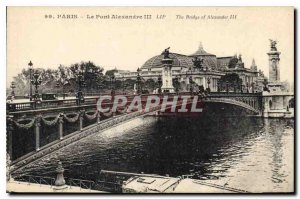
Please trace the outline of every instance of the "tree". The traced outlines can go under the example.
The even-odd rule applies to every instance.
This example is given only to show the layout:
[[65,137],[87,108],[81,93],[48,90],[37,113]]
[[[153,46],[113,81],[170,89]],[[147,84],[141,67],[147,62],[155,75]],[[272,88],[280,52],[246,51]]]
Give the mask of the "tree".
[[71,65],[70,68],[72,75],[72,80],[76,82],[79,75],[79,74],[83,75],[83,78],[87,89],[92,90],[97,90],[98,87],[97,82],[98,82],[103,79],[103,68],[94,64],[93,62],[87,61],[89,62],[84,62],[76,63]]
[[122,89],[122,81],[121,80],[117,80],[113,83],[115,83],[115,89]]
[[[28,69],[23,69],[22,72],[17,75],[18,76],[13,77],[16,86],[15,91],[16,95],[27,95],[31,94],[29,93],[31,81],[30,80],[30,70]],[[43,84],[39,85],[39,92],[46,92],[53,91],[54,86],[52,86],[56,83],[54,83],[53,74],[54,70],[48,69],[44,69],[39,68],[32,70],[32,76],[33,74],[33,73],[38,72],[42,79],[42,83]]]
[[153,79],[149,79],[145,81],[144,85],[144,89],[153,90],[155,89],[155,81]]
[[124,85],[125,83],[125,89],[133,90],[135,82],[135,80],[131,79],[126,79]]
[[[77,78],[80,72],[82,74],[85,81],[88,89],[98,89],[98,82],[102,82],[104,78],[103,73],[103,68],[94,64],[95,63],[88,61],[90,62],[82,62],[73,64],[69,67],[61,65],[56,69],[46,69],[36,68],[32,70],[32,74],[37,71],[40,74],[42,81],[41,85],[39,87],[39,92],[41,93],[52,92],[56,90],[62,90],[67,89],[73,92],[77,90]],[[29,95],[30,85],[30,69],[23,69],[17,76],[13,77],[13,82],[14,80],[16,86],[15,91],[16,95]],[[57,83],[62,86],[57,89]]]
[[13,81],[15,82],[15,87],[16,85],[15,91],[16,95],[29,95],[29,85],[30,87],[29,75],[27,76],[29,77],[27,77],[25,69],[23,69],[22,72],[17,75],[18,76],[13,77]]

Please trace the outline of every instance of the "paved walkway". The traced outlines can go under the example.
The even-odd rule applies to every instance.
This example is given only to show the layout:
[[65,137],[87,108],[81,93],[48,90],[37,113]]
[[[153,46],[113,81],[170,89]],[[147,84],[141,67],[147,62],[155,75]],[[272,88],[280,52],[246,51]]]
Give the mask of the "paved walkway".
[[79,187],[77,187],[71,186],[73,187],[68,186],[67,185],[65,189],[56,189],[55,186],[43,185],[33,183],[21,182],[20,182],[12,180],[6,183],[6,191],[10,193],[36,193],[40,192],[47,193],[106,193],[100,191],[87,189],[83,189]]

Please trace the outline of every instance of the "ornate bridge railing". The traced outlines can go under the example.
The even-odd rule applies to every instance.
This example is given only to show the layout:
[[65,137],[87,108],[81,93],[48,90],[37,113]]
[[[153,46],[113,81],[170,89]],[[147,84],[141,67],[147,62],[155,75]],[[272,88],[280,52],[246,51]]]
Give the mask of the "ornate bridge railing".
[[[11,112],[26,111],[31,110],[46,109],[62,107],[80,106],[91,105],[96,104],[98,99],[99,99],[99,96],[90,96],[85,98],[84,102],[80,102],[76,99],[53,100],[46,100],[38,102],[19,102],[7,103],[7,111]],[[233,99],[238,101],[242,101],[246,103],[252,103],[252,101],[257,101],[257,109],[260,109],[259,105],[257,100],[262,100],[258,98],[262,97],[261,96],[261,93],[235,93],[217,92],[213,92],[208,95],[208,97],[224,98],[228,98]],[[188,92],[183,92],[178,95],[190,95],[190,93]],[[124,96],[128,98],[132,98],[137,95],[126,95]],[[159,95],[157,94],[148,94],[146,95],[141,95],[142,97],[146,97],[150,95]],[[170,95],[177,95],[175,94],[167,94]]]
[[57,100],[48,100],[40,101],[34,102],[36,101],[26,102],[21,102],[7,103],[7,111],[12,112],[22,111],[40,109],[44,109],[60,107],[75,106],[92,104],[96,104],[97,102],[98,97],[88,97],[90,98],[86,98],[84,102],[79,103],[77,99],[73,99]]
[[[94,105],[96,104],[98,99],[99,99],[99,96],[87,96],[84,100],[79,102],[78,99],[73,98],[73,99],[50,100],[37,101],[25,102],[16,102],[18,101],[12,102],[8,102],[6,103],[7,111],[10,112],[28,111],[32,110],[47,109],[62,107],[79,106]],[[137,95],[124,95],[126,98],[131,99]],[[148,94],[146,95],[141,95],[142,97],[146,97],[150,95]]]

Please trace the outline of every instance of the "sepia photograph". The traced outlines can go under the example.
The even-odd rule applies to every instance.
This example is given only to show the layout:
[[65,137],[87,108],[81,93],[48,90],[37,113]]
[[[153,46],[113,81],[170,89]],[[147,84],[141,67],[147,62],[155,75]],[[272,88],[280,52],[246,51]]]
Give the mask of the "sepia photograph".
[[61,193],[132,194],[141,193],[176,194],[180,193],[213,194],[290,194],[295,193],[295,79],[294,63],[295,45],[295,7],[95,7],[6,6],[6,193]]

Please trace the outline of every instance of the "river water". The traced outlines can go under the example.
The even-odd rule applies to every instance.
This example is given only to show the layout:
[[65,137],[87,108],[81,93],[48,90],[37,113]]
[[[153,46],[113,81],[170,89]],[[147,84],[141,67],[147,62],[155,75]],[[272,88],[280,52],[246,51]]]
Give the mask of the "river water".
[[163,118],[147,117],[143,124],[131,130],[97,134],[89,137],[62,149],[57,153],[46,157],[18,172],[25,175],[38,175],[55,177],[56,160],[60,159],[63,163],[66,177],[93,180],[97,180],[100,169],[133,172],[140,172],[164,175],[177,176],[189,174],[192,178],[205,180],[217,184],[253,192],[282,192],[293,191],[294,169],[294,120],[288,119],[266,119],[251,117],[208,117],[201,116],[188,118]]

